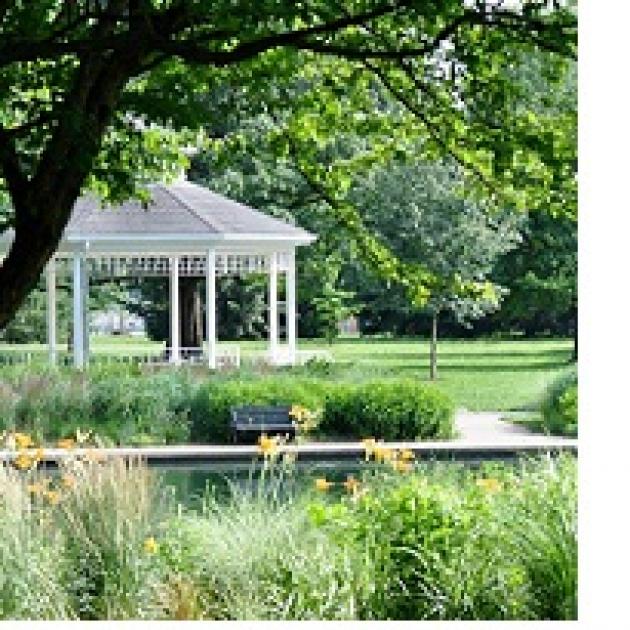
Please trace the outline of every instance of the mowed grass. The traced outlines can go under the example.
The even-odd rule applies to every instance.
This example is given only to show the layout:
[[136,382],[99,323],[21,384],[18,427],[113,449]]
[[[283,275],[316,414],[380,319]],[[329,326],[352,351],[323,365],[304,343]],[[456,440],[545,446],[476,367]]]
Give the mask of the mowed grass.
[[[444,340],[439,343],[437,386],[450,396],[457,406],[475,410],[536,410],[546,386],[571,365],[572,341],[568,339],[546,339],[542,340]],[[429,342],[425,339],[340,339],[330,346],[322,340],[300,340],[299,348],[303,350],[328,350],[335,359],[334,369],[322,378],[356,382],[377,378],[405,377],[428,383],[429,357]],[[131,354],[157,350],[164,345],[135,337],[94,337],[91,342],[92,352],[100,354]],[[266,341],[234,341],[240,346],[244,363],[252,356],[265,350]],[[44,352],[46,348],[37,344],[14,346],[0,344],[0,350]]]
[[[572,353],[572,340],[556,340],[445,340],[439,344],[437,385],[454,400],[456,405],[473,410],[536,410],[546,386],[570,365]],[[353,372],[406,377],[428,382],[429,362],[429,344],[427,340],[382,340],[369,342],[349,340],[333,344],[331,351],[336,360],[348,365],[348,377]],[[304,349],[311,344],[303,344]]]

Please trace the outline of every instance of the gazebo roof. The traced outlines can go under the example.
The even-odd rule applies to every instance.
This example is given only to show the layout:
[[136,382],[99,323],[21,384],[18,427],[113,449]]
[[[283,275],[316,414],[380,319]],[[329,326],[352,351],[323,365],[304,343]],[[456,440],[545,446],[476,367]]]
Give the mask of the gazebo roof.
[[[146,206],[136,200],[129,200],[117,205],[104,206],[94,194],[85,194],[77,200],[70,220],[64,232],[59,252],[88,248],[93,251],[144,252],[174,251],[182,247],[193,250],[223,243],[225,247],[287,246],[291,247],[311,243],[316,237],[302,228],[269,216],[259,211],[220,195],[206,188],[185,180],[167,184],[157,183],[148,186],[151,199]],[[11,231],[0,236],[0,249],[12,241]]]

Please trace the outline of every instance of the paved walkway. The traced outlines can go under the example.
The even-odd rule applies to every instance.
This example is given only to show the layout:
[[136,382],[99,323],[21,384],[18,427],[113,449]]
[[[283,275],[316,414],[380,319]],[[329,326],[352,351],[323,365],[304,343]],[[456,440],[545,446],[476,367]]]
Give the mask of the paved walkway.
[[455,423],[458,433],[457,442],[462,443],[506,444],[507,443],[514,444],[535,442],[539,444],[545,444],[572,443],[572,439],[556,436],[549,436],[534,432],[522,424],[502,420],[502,418],[511,415],[507,412],[490,411],[474,412],[463,409],[456,412]]

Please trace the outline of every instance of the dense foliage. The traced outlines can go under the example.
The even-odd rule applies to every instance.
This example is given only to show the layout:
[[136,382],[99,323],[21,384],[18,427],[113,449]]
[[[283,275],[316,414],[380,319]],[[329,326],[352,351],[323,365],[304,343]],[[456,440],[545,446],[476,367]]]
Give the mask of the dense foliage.
[[301,405],[313,410],[321,408],[325,399],[326,391],[331,388],[331,384],[309,379],[301,379],[293,376],[265,377],[255,380],[242,380],[211,382],[200,387],[192,404],[191,417],[191,440],[195,442],[210,443],[227,441],[230,436],[229,425],[231,418],[230,408],[245,405]]
[[367,435],[380,439],[391,440],[441,439],[453,437],[453,409],[451,401],[436,388],[407,381],[394,381],[370,382],[359,385],[349,385],[332,388],[327,396],[320,430],[327,434],[353,437]]
[[70,459],[58,479],[46,481],[45,472],[0,464],[0,619],[205,619],[210,620],[445,619],[575,619],[577,614],[577,487],[575,458],[569,456],[473,469],[450,465],[418,466],[415,471],[396,472],[387,464],[376,465],[351,484],[318,479],[316,488],[329,490],[316,496],[312,478],[297,478],[289,464],[267,462],[260,482],[233,488],[227,497],[206,496],[202,510],[176,504],[155,475],[141,465],[114,460],[107,463],[79,456]]
[[543,427],[551,433],[573,437],[577,437],[578,431],[578,395],[577,370],[574,369],[555,380],[547,389],[541,407]]
[[328,380],[303,379],[293,377],[267,377],[252,381],[233,381],[210,383],[200,388],[193,403],[191,414],[191,441],[196,442],[210,442],[225,441],[229,436],[230,409],[236,406],[252,404],[302,405],[313,411],[321,411],[321,422],[317,428],[320,434],[358,438],[369,436],[379,439],[400,439],[447,438],[452,436],[453,409],[449,399],[434,388],[392,379],[358,385],[341,384]]
[[[404,287],[413,303],[423,303],[438,279],[427,268],[401,260],[366,227],[348,194],[356,174],[399,155],[421,152],[424,160],[453,159],[463,168],[469,188],[499,204],[575,217],[575,115],[550,103],[576,56],[576,3],[527,2],[514,6],[488,0],[469,3],[453,0],[425,3],[396,0],[318,0],[305,7],[298,3],[110,1],[109,3],[42,1],[0,4],[0,229],[11,227],[16,231],[10,252],[0,268],[0,325],[4,328],[35,283],[58,243],[80,191],[87,185],[112,201],[138,193],[147,179],[175,172],[185,162],[181,149],[186,141],[209,146],[224,154],[248,140],[242,125],[256,119],[267,127],[267,146],[279,164],[291,156],[308,185],[324,203],[334,224],[352,234],[355,250],[371,269]],[[361,138],[349,151],[336,149],[347,138]],[[471,283],[467,288],[474,295],[480,288]]]
[[195,442],[219,443],[228,441],[231,407],[251,404],[300,405],[322,415],[321,432],[360,438],[367,435],[383,439],[447,438],[452,434],[452,407],[448,398],[432,388],[390,378],[365,385],[339,384],[332,378],[314,376],[319,370],[304,370],[304,375],[291,374],[283,375],[220,377],[209,380],[185,372],[146,374],[133,370],[114,368],[95,369],[86,374],[23,370],[10,379],[0,380],[0,430],[16,430],[31,433],[40,440],[54,440],[75,435],[76,431],[90,429],[106,444],[136,445]]
[[75,435],[77,430],[91,430],[106,444],[138,445],[147,444],[182,443],[189,439],[189,413],[191,400],[197,385],[184,375],[172,374],[141,375],[126,371],[105,369],[92,371],[90,375],[41,371],[24,371],[14,378],[0,381],[0,430],[8,429],[29,432],[41,440],[54,440]]

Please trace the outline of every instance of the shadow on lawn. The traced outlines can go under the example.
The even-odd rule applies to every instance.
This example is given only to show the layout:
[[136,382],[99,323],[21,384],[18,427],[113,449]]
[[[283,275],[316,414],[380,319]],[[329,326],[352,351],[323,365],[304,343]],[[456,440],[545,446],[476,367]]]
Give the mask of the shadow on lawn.
[[[497,373],[506,372],[529,372],[537,370],[550,370],[563,368],[569,364],[565,361],[539,362],[495,365],[467,363],[465,364],[450,364],[447,362],[440,362],[438,358],[438,372],[478,372],[489,373],[493,372]],[[427,364],[416,364],[412,365],[405,365],[397,366],[396,370],[405,371],[427,370]]]
[[[459,344],[468,346],[477,345],[481,347],[485,345],[501,345],[508,344],[521,345],[567,343],[573,343],[571,338],[529,338],[507,339],[460,338],[450,338],[444,337],[442,341],[453,344]],[[380,344],[397,345],[404,345],[418,343],[428,343],[430,339],[426,336],[398,336],[394,338],[364,337],[338,337],[332,345],[376,345]],[[323,343],[322,338],[301,338],[301,341],[308,343],[319,344]]]
[[[559,350],[534,352],[510,352],[506,353],[500,352],[454,352],[446,350],[442,351],[438,350],[438,362],[441,358],[447,360],[460,359],[463,364],[469,365],[468,361],[472,360],[495,359],[531,359],[531,365],[543,365],[539,361],[543,358],[559,361],[563,358],[567,361],[571,358],[571,350]],[[390,352],[392,351],[383,352],[373,351],[372,356],[384,361],[407,360],[416,362],[419,360],[423,361],[429,359],[429,353],[423,350],[422,352]],[[364,354],[357,354],[355,359],[360,360],[367,356]]]

